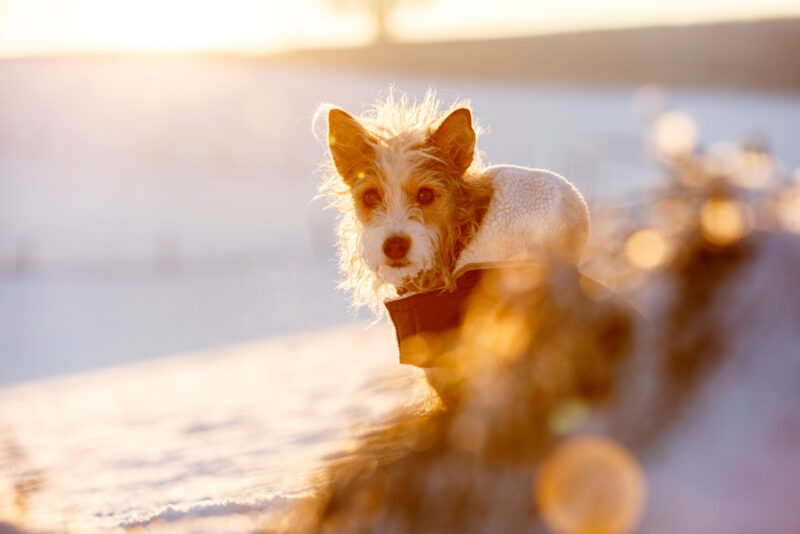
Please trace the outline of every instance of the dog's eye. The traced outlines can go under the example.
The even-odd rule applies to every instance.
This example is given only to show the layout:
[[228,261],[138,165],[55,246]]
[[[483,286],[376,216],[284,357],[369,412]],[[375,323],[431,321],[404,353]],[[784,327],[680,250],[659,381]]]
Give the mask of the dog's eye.
[[362,197],[362,202],[366,208],[373,208],[378,205],[381,199],[379,194],[375,189],[371,189],[366,191]]
[[432,189],[428,188],[421,188],[417,194],[417,200],[419,204],[424,205],[428,205],[432,203],[434,199],[435,195]]

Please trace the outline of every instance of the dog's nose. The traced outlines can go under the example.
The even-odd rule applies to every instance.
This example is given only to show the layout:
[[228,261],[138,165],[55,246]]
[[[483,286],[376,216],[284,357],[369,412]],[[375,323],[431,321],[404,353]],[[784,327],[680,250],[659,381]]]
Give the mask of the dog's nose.
[[405,257],[410,247],[410,240],[406,237],[395,235],[388,238],[383,245],[383,250],[386,256],[394,260],[398,260]]

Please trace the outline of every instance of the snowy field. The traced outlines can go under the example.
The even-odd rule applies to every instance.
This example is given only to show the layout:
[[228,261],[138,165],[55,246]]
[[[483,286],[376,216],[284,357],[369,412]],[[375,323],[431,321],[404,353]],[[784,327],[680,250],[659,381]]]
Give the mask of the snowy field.
[[[25,384],[0,390],[0,423],[24,449],[24,457],[11,458],[0,448],[0,470],[13,475],[30,468],[39,471],[44,479],[43,489],[33,495],[27,505],[33,527],[58,527],[81,531],[122,526],[155,526],[159,520],[172,522],[223,516],[233,532],[242,527],[227,515],[268,513],[311,491],[313,478],[325,458],[340,453],[348,440],[371,428],[396,407],[423,408],[429,400],[428,387],[413,368],[394,365],[392,335],[387,325],[368,329],[362,323],[308,335],[283,337]],[[0,485],[0,498],[7,501],[10,490]],[[248,527],[258,526],[257,516],[248,518]],[[10,504],[0,501],[0,512]]]
[[[346,296],[336,292],[333,238],[334,215],[313,199],[317,183],[314,173],[325,152],[311,134],[311,118],[319,102],[332,102],[356,112],[392,85],[421,97],[432,82],[446,102],[467,97],[488,133],[478,141],[490,162],[551,168],[572,180],[592,204],[608,198],[636,200],[645,188],[658,183],[658,169],[648,155],[641,106],[662,94],[655,89],[534,86],[450,79],[434,80],[327,72],[235,61],[189,59],[0,61],[0,386],[0,433],[24,450],[24,460],[0,446],[0,518],[14,518],[10,484],[27,468],[40,472],[45,485],[29,499],[30,526],[84,529],[144,524],[154,517],[173,520],[270,509],[308,490],[313,470],[349,436],[398,405],[424,405],[426,393],[413,370],[396,367],[392,334],[386,324],[367,329],[365,319],[348,313]],[[780,160],[787,174],[800,167],[800,96],[676,90],[663,93],[662,105],[689,113],[697,121],[703,144],[759,136]]]

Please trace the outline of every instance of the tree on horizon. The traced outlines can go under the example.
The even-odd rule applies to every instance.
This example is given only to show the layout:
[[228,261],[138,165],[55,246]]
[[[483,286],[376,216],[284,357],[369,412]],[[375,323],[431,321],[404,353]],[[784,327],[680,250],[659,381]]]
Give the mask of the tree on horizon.
[[352,11],[365,13],[372,21],[374,26],[374,32],[373,42],[382,43],[389,42],[394,40],[391,29],[390,21],[399,6],[404,5],[418,5],[430,3],[432,0],[325,0],[325,2],[337,11]]

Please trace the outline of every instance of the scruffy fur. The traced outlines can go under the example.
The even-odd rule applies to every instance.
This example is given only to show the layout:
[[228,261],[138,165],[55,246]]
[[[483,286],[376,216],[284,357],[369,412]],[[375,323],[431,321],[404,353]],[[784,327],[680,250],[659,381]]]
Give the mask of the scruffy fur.
[[[492,197],[492,182],[483,175],[480,159],[474,148],[476,135],[469,106],[461,102],[443,113],[433,93],[429,93],[422,102],[412,103],[404,96],[398,99],[391,94],[385,101],[356,118],[333,106],[322,106],[317,114],[328,113],[328,140],[333,162],[325,177],[322,192],[342,214],[338,230],[340,245],[340,267],[346,277],[341,286],[352,291],[356,305],[367,305],[377,312],[383,299],[412,292],[454,287],[453,270],[460,253],[472,239],[486,212]],[[397,235],[407,237],[410,243],[407,256],[395,262],[384,253],[385,240]]]

